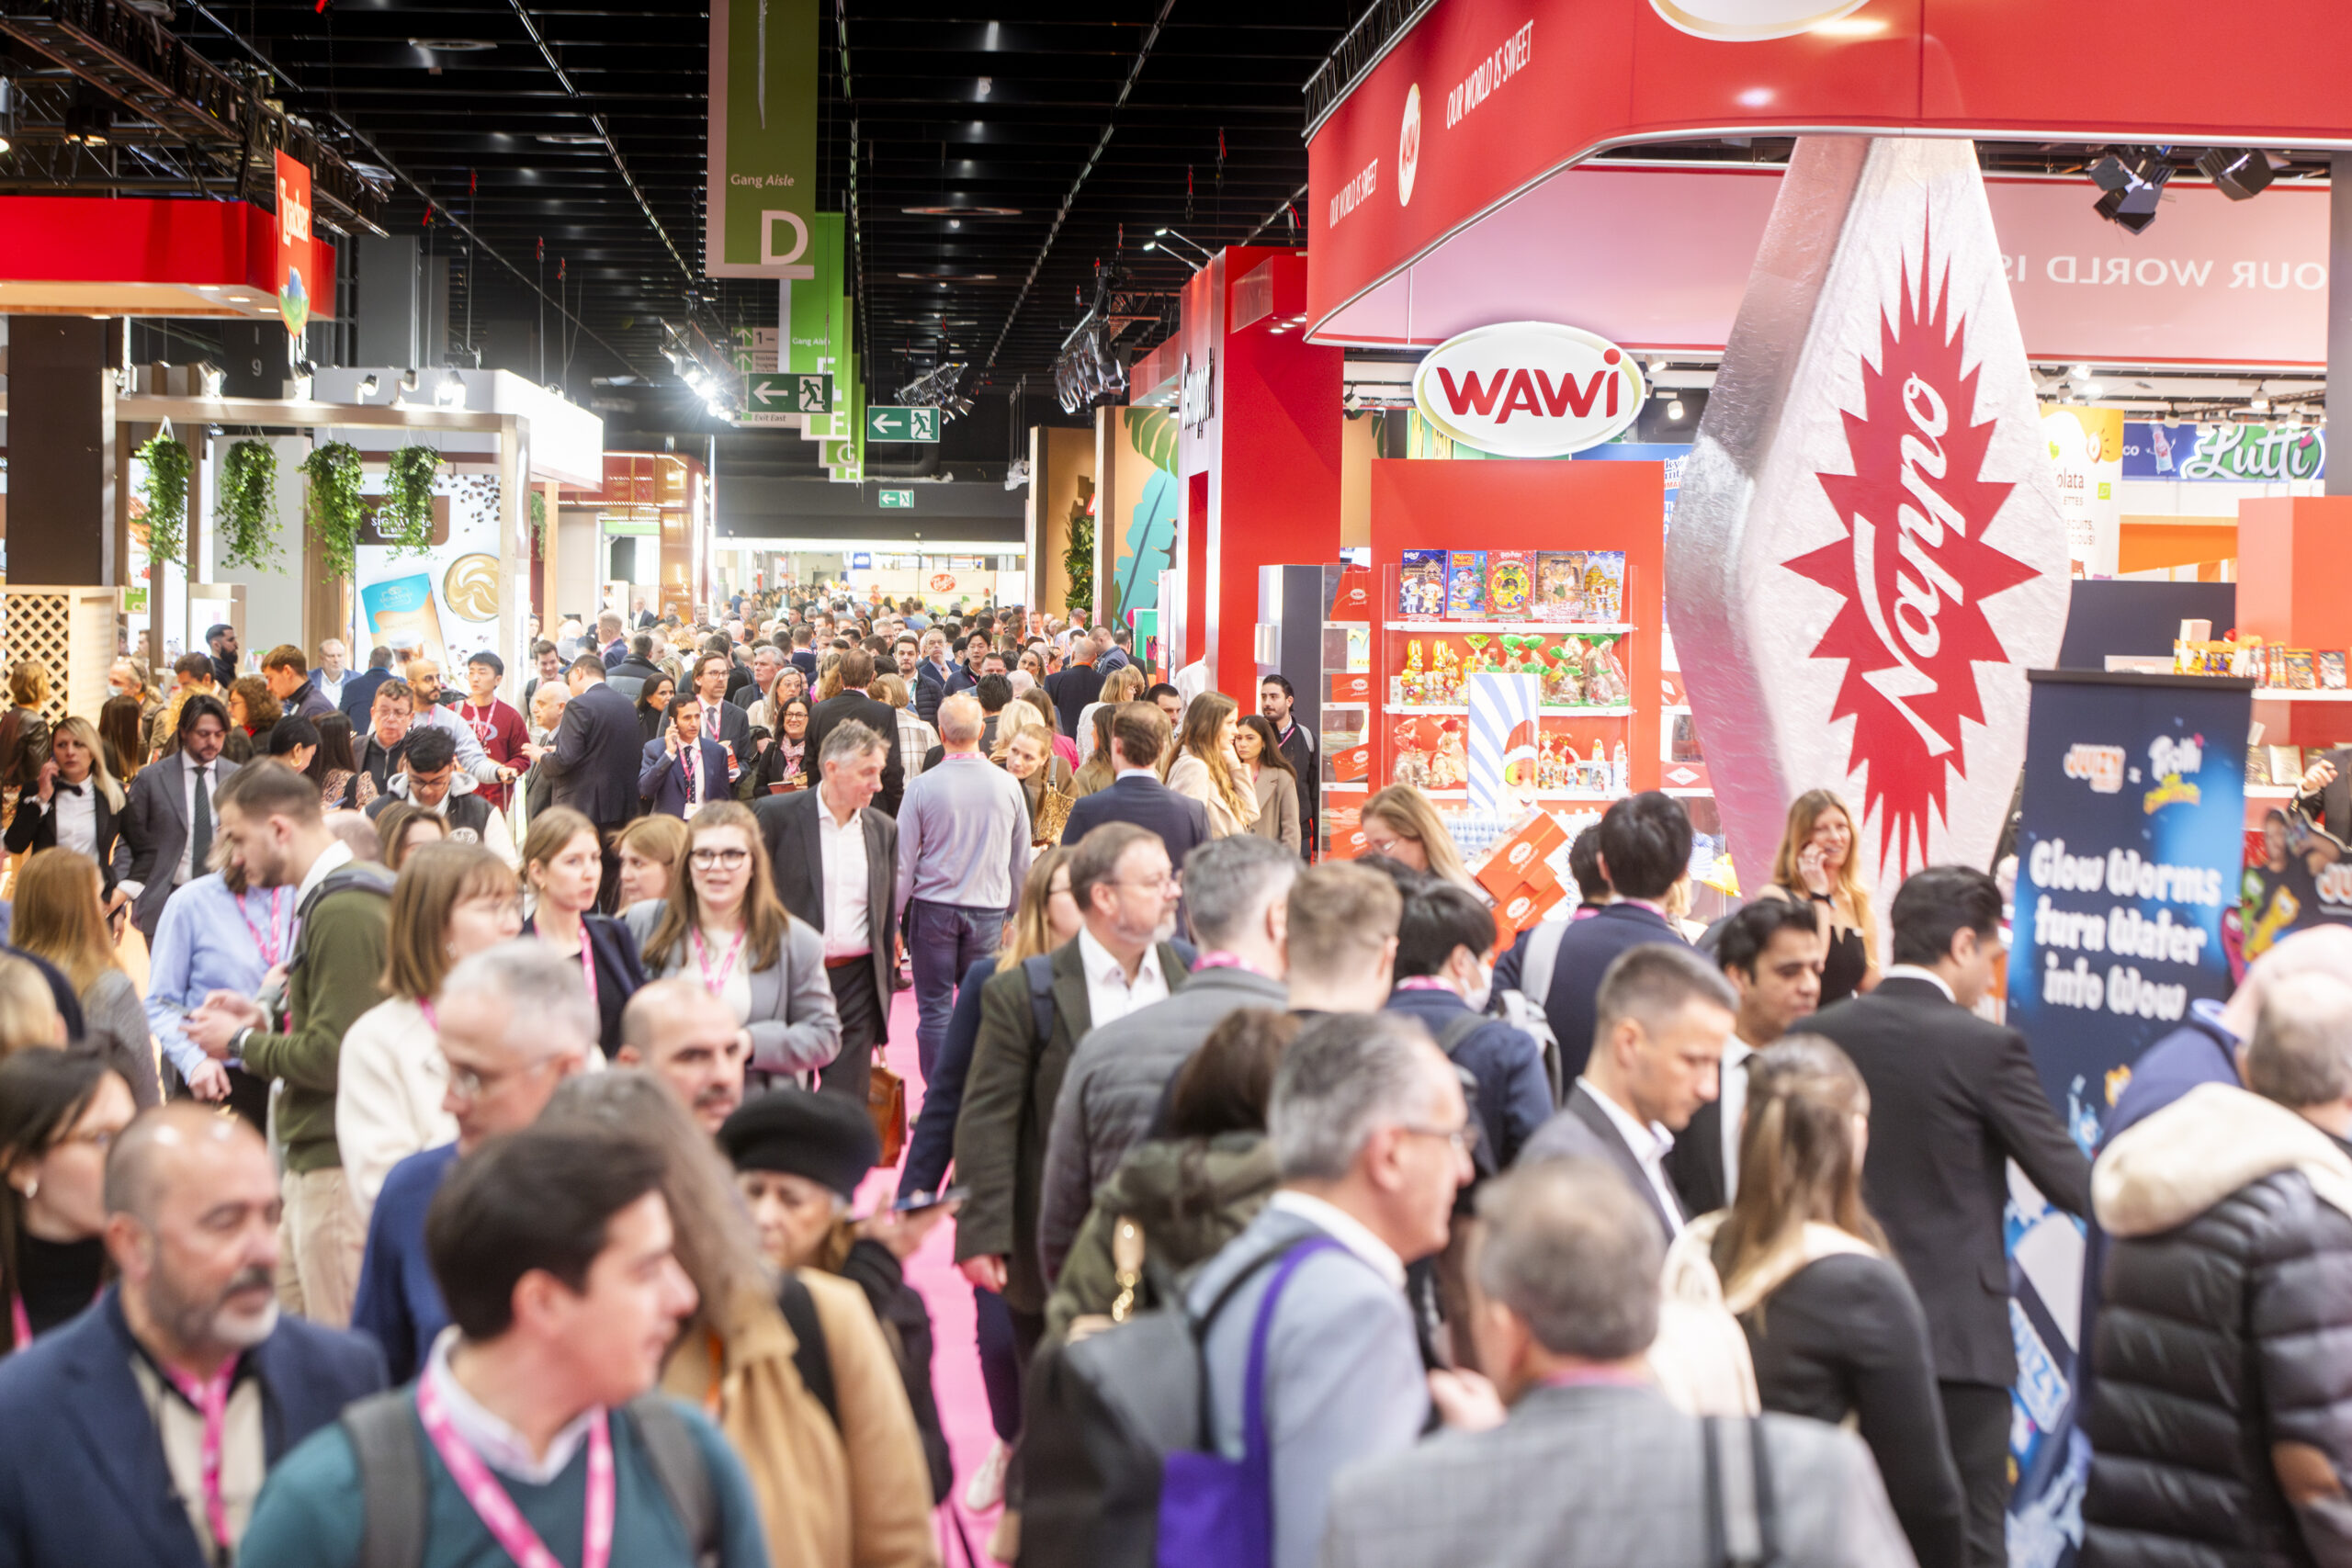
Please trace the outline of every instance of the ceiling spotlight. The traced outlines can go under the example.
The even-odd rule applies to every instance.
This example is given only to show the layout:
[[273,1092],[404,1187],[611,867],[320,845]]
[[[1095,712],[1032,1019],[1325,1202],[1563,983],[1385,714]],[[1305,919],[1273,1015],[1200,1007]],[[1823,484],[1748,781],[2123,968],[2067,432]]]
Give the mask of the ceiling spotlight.
[[2267,413],[2271,407],[2271,401],[2266,392],[2258,386],[2249,400],[2248,406],[2250,411],[2258,413]]
[[2136,234],[2143,231],[2154,221],[2164,186],[2173,173],[2168,163],[2152,153],[2133,153],[2127,157],[2108,152],[2093,162],[2086,172],[2103,193],[2094,205],[2098,215]]
[[2079,383],[2078,389],[2081,396],[2086,401],[2095,401],[2104,396],[2105,390],[2101,384],[2096,381],[2084,381]]
[[2199,156],[2196,167],[2232,200],[2250,200],[2270,184],[2274,175],[2267,157],[2256,150],[2212,148]]
[[1668,421],[1679,422],[1685,417],[1685,404],[1679,397],[1676,397],[1668,402],[1666,412]]
[[357,387],[357,396],[362,401],[375,395],[379,388],[379,378],[372,373],[363,378]]
[[2088,380],[2094,373],[2092,367],[2086,364],[2079,364],[2071,367],[2069,375],[2077,381]]
[[416,369],[409,368],[402,375],[399,383],[400,391],[412,392],[417,389],[419,385],[419,375]]
[[447,372],[436,388],[435,397],[436,403],[444,407],[454,407],[464,403],[467,394],[465,384],[459,373],[454,367]]

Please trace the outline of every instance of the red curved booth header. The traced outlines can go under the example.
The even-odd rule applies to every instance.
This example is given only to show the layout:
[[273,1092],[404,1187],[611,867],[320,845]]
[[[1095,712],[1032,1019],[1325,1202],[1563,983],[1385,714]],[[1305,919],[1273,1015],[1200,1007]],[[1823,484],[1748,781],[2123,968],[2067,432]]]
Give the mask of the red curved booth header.
[[[2352,144],[2352,97],[2342,89],[2344,63],[2352,58],[2352,6],[2305,7],[2270,23],[2230,24],[2207,0],[1437,0],[1311,134],[1309,318],[1316,323],[1468,222],[1560,168],[1617,145],[1707,136],[1912,130],[1993,139],[2213,143],[2304,148]],[[1773,18],[1793,18],[1806,29],[1770,39],[1738,36]],[[1640,247],[1642,235],[1593,233],[1591,243]]]

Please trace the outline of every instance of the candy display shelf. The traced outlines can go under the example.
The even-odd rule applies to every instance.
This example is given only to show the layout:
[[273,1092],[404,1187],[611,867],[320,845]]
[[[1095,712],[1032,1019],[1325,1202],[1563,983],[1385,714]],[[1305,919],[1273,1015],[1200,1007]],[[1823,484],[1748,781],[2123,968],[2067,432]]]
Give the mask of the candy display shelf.
[[2256,689],[2252,694],[2256,702],[2268,701],[2341,703],[2352,702],[2352,690],[2335,690],[2262,687]]
[[1383,623],[1384,630],[1423,633],[1449,633],[1602,636],[1630,634],[1639,628],[1629,622],[1596,623],[1522,620],[1501,622],[1439,620],[1389,620]]

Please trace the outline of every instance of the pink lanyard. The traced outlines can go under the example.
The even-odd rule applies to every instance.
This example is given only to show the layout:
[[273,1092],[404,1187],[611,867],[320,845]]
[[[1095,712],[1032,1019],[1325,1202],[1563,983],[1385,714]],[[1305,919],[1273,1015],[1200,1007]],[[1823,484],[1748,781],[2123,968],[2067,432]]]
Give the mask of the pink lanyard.
[[[559,1562],[520,1514],[508,1494],[458,1433],[435,1386],[436,1379],[429,1373],[418,1381],[416,1399],[420,1421],[457,1484],[494,1540],[519,1568],[560,1568]],[[607,1412],[597,1409],[588,1435],[588,1464],[581,1568],[606,1568],[612,1549],[616,1504],[615,1470]]]
[[420,998],[417,1001],[419,1009],[429,1027],[433,1029],[437,1036],[438,1028],[436,1010],[430,998]]
[[276,965],[285,951],[285,941],[279,936],[281,902],[286,888],[275,887],[270,890],[269,913],[266,929],[254,922],[249,912],[249,893],[235,896],[239,911],[263,960],[266,970]]
[[593,1010],[597,1007],[598,990],[588,931],[583,916],[582,919],[580,934],[579,955],[587,996]]
[[1397,991],[1442,991],[1452,995],[1453,988],[1442,979],[1433,976],[1410,976],[1397,981],[1393,987]]
[[200,1449],[200,1484],[208,1526],[217,1544],[225,1551],[232,1543],[221,1484],[226,1406],[239,1358],[232,1353],[210,1379],[200,1380],[164,1365],[161,1368],[175,1388],[200,1412],[204,1423]]
[[1262,976],[1265,972],[1227,950],[1211,950],[1198,954],[1193,965],[1193,972],[1196,974],[1204,970],[1221,967],[1230,967]]
[[712,974],[708,953],[698,928],[690,933],[706,989],[715,997],[719,995],[731,973],[748,933],[748,925],[739,931],[716,976]]
[[[10,1297],[10,1317],[12,1332],[11,1347],[13,1350],[21,1350],[32,1342],[34,1337],[26,1308],[21,1294],[12,1293]],[[103,1282],[92,1300],[94,1303],[103,1296],[104,1287]]]
[[496,701],[481,710],[478,717],[470,702],[460,705],[460,714],[481,742],[486,746],[493,739],[495,733],[495,716]]

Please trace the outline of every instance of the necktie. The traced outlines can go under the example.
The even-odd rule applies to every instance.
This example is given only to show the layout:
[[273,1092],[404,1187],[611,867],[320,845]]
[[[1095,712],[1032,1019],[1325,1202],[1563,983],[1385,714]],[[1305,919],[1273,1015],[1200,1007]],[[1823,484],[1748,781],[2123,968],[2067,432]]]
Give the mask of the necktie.
[[191,811],[189,878],[206,874],[213,834],[213,817],[207,784],[208,763],[198,766]]

